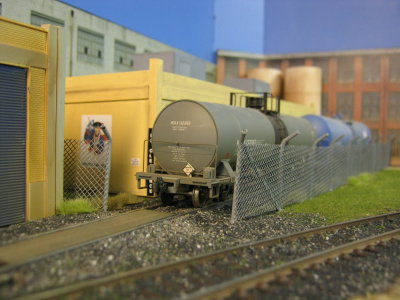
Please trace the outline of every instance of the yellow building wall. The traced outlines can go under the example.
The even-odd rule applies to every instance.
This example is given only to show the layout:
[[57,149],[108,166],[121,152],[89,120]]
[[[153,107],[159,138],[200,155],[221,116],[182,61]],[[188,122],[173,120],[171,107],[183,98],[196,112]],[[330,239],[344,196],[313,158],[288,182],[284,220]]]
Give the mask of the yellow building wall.
[[57,205],[62,202],[63,186],[63,124],[64,102],[63,50],[61,32],[60,28],[47,25],[40,28],[14,21],[0,16],[0,64],[12,65],[28,69],[28,76],[27,85],[28,89],[27,98],[27,161],[26,172],[27,184],[26,207],[26,220],[32,220],[56,214]]
[[[149,71],[143,71],[70,77],[66,79],[65,134],[65,139],[82,139],[81,119],[83,115],[112,115],[112,157],[110,183],[110,192],[126,192],[138,195],[145,195],[146,191],[137,189],[135,176],[136,172],[144,170],[147,166],[143,163],[145,152],[144,142],[148,136],[148,129],[152,127],[159,112],[167,105],[173,101],[187,99],[225,104],[229,104],[231,92],[243,92],[243,91],[224,86],[170,73],[163,72],[163,60],[151,59]],[[284,101],[280,104],[282,113],[298,116],[312,113],[312,109]],[[141,163],[138,167],[131,164],[133,158],[139,158]]]

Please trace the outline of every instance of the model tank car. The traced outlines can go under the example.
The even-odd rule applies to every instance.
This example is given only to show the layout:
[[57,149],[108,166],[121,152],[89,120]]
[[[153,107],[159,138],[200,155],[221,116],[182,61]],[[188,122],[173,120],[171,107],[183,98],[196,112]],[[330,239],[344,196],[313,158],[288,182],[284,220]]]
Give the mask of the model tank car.
[[152,185],[155,191],[164,203],[190,199],[195,207],[199,207],[209,199],[218,200],[227,196],[232,187],[235,177],[235,169],[237,145],[239,141],[246,141],[250,143],[277,144],[295,132],[300,135],[288,142],[293,145],[312,145],[316,138],[314,127],[306,119],[282,115],[277,112],[264,113],[258,109],[248,108],[187,100],[182,100],[172,103],[159,113],[153,127],[151,145],[157,164],[150,164],[145,172],[136,173],[139,188],[146,188],[140,184],[144,180]]

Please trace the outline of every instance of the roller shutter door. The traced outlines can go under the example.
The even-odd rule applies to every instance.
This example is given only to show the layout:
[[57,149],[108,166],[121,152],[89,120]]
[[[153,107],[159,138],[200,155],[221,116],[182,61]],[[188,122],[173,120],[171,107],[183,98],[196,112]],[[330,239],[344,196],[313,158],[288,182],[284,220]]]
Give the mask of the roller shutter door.
[[0,64],[0,226],[9,225],[25,221],[26,201],[26,135],[27,113],[27,69]]

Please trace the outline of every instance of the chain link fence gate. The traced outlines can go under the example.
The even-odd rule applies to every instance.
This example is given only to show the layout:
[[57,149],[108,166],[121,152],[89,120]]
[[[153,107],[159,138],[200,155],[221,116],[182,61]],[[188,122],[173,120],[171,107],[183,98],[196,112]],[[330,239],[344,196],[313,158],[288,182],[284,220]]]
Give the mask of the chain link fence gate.
[[111,165],[111,149],[112,144],[110,140],[103,141],[101,144],[94,145],[92,141],[90,142],[83,140],[68,139],[64,141],[64,201],[72,200],[78,198],[83,198],[88,200],[97,208],[106,211],[107,207],[109,190],[109,184]]
[[235,222],[242,219],[281,209],[283,207],[293,203],[301,202],[346,184],[348,178],[363,172],[375,172],[389,165],[390,156],[390,144],[378,144],[320,147],[298,146],[287,146],[263,144],[245,144],[238,145],[238,151],[231,221]]

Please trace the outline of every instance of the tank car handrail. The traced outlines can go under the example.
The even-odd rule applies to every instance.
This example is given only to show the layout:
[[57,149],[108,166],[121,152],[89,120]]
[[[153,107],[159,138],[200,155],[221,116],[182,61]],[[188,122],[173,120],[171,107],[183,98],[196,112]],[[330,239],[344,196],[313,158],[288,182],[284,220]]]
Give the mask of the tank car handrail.
[[289,141],[301,134],[300,131],[297,130],[282,140],[280,144],[282,146],[286,146]]
[[343,134],[341,135],[332,141],[331,146],[335,145],[346,136]]
[[320,142],[321,142],[327,138],[329,137],[329,133],[326,133],[322,135],[315,140],[312,146],[314,148],[316,148]]

